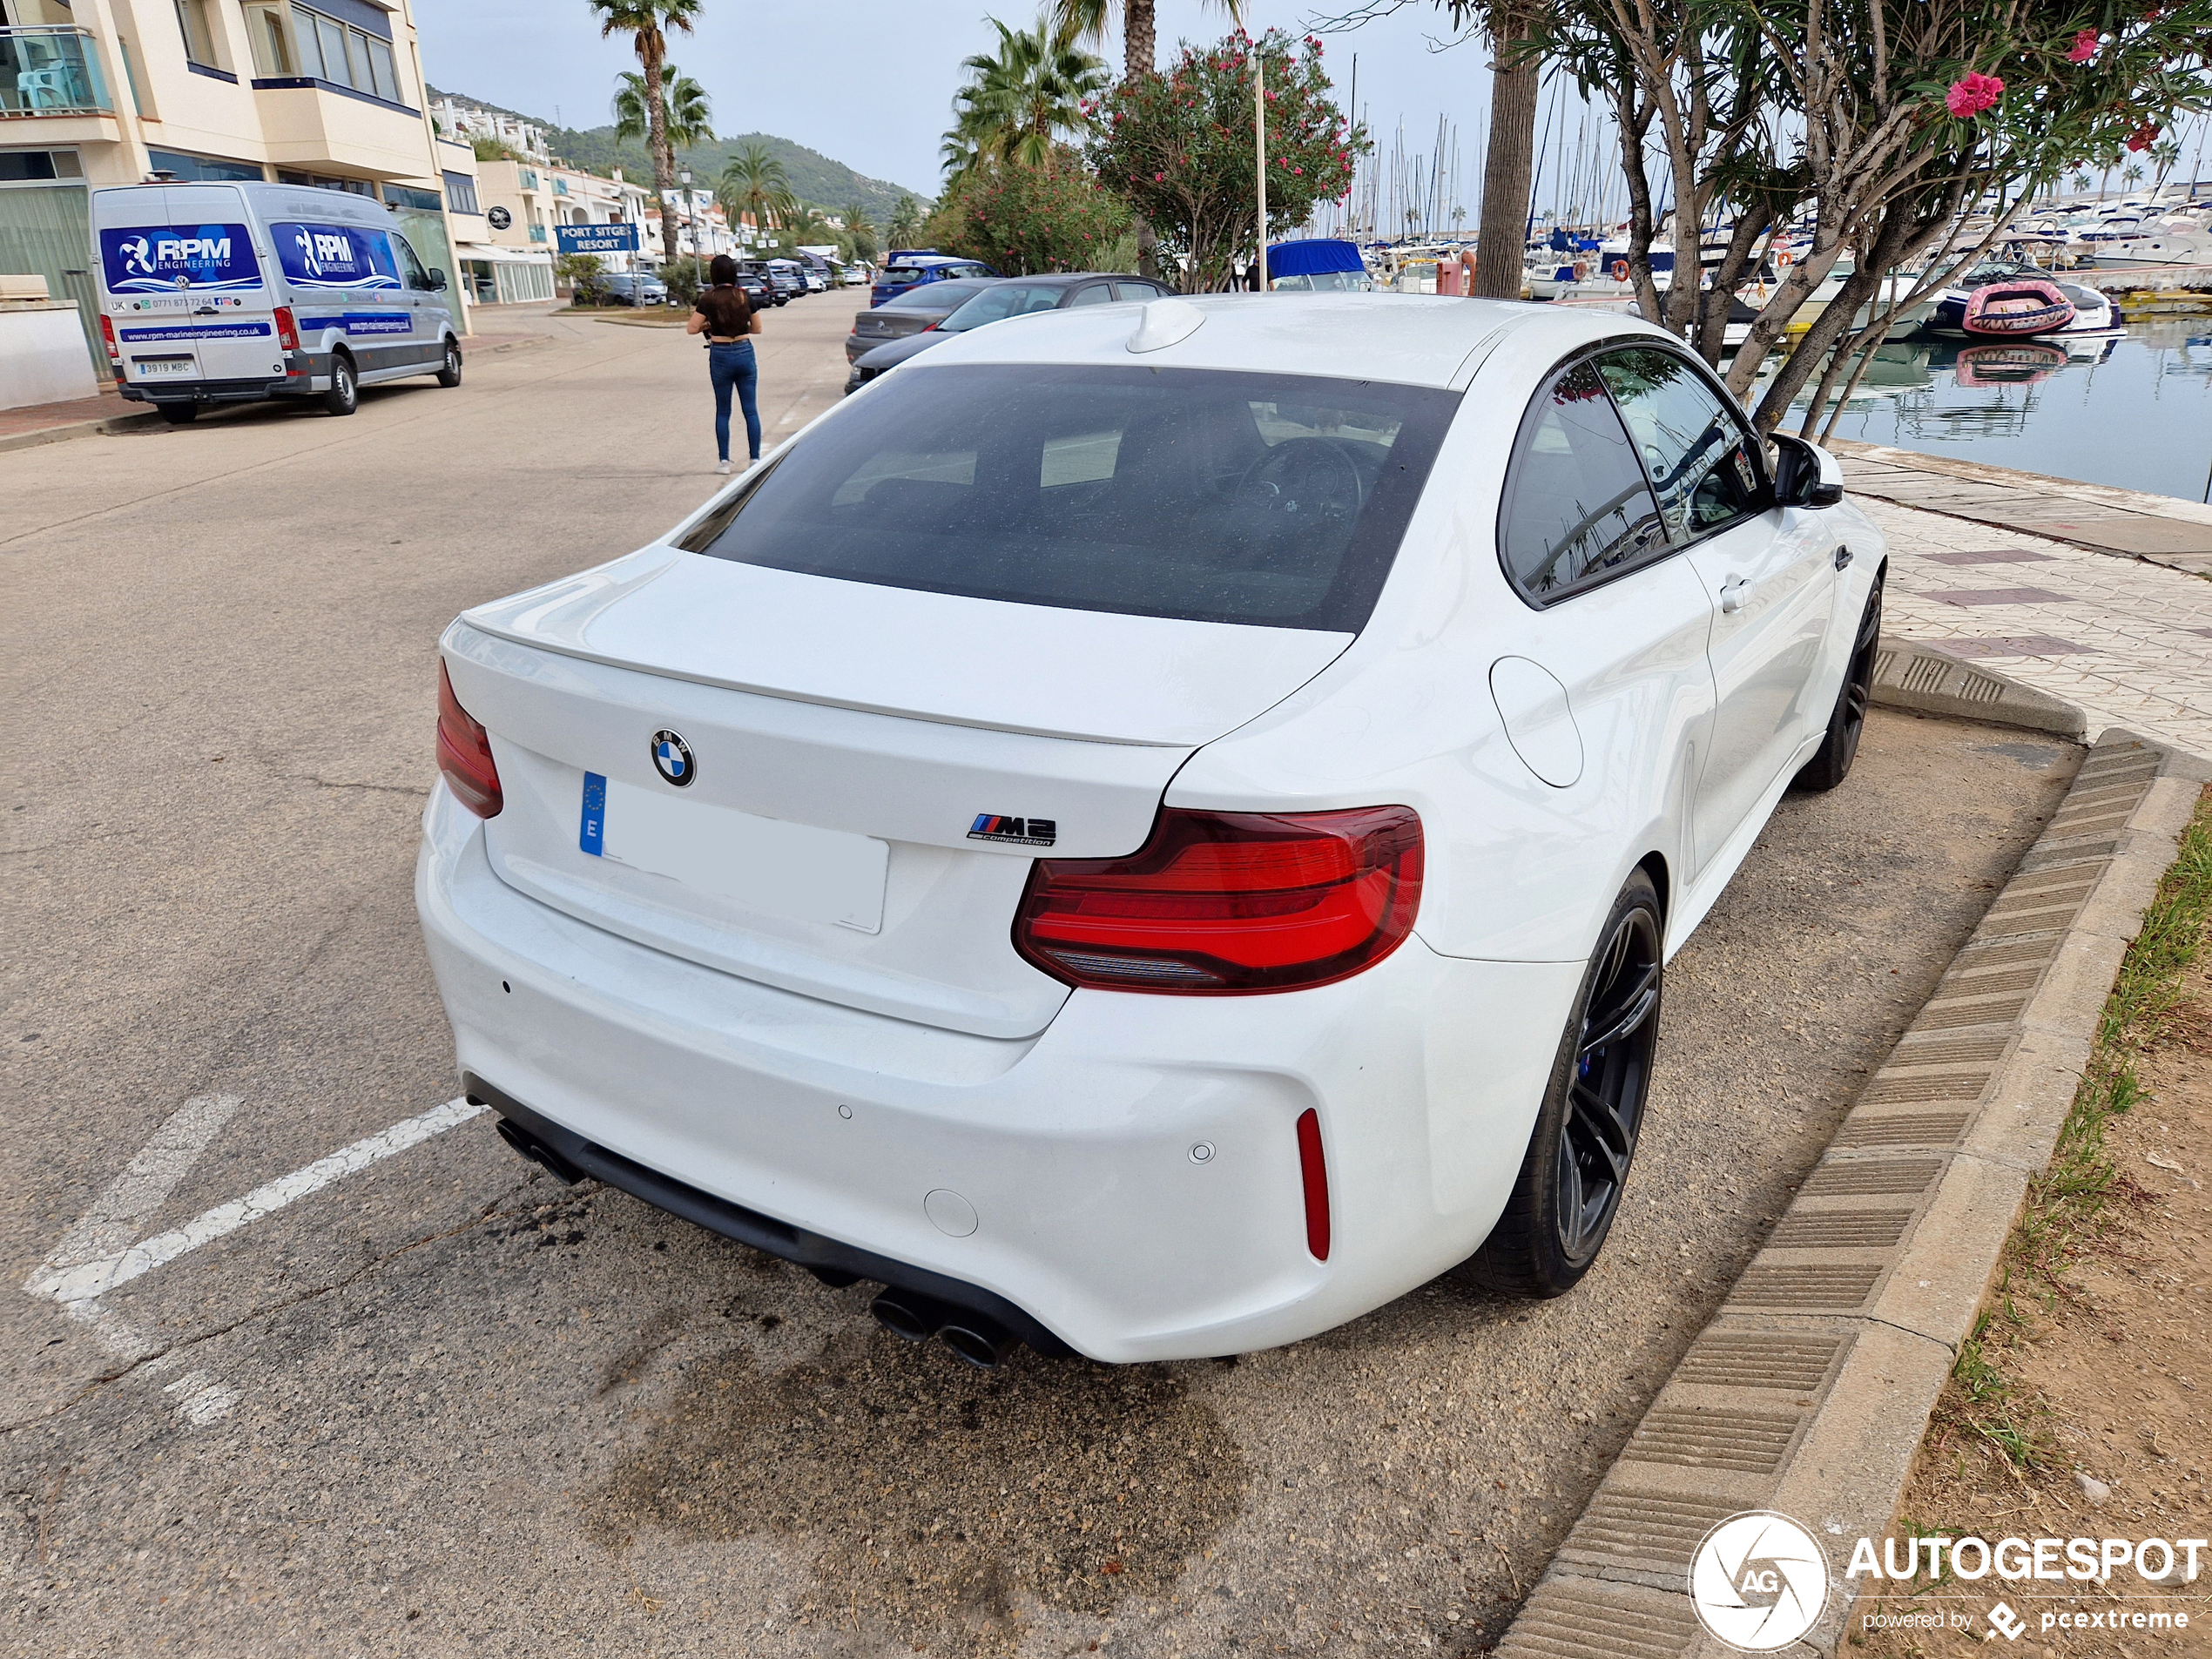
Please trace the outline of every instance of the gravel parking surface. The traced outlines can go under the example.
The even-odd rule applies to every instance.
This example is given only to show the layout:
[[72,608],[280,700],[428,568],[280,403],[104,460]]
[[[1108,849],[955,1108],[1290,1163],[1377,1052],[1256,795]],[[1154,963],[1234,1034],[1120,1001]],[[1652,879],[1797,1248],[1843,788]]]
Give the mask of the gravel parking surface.
[[[29,1294],[0,1297],[0,1519],[13,1569],[0,1647],[30,1654],[985,1654],[1480,1651],[1501,1628],[1632,1424],[2065,787],[2077,754],[2068,745],[1941,720],[1877,713],[1852,781],[1830,798],[1791,798],[1669,977],[1658,1091],[1622,1218],[1599,1267],[1574,1296],[1532,1307],[1440,1282],[1318,1340],[1236,1359],[1117,1369],[1022,1356],[990,1376],[877,1332],[861,1286],[840,1291],[595,1185],[566,1190],[512,1156],[482,1117],[325,1186],[108,1293],[97,1327]],[[555,319],[552,344],[472,364],[461,390],[369,391],[352,421],[252,410],[167,430],[0,455],[24,756],[10,819],[15,1190],[0,1236],[18,1285],[185,1101],[238,1102],[137,1232],[155,1235],[455,1096],[449,1046],[415,934],[409,878],[429,759],[436,632],[462,606],[607,556],[662,526],[713,485],[702,361],[677,335]],[[832,294],[774,313],[762,360],[770,427],[834,396],[853,303]]]

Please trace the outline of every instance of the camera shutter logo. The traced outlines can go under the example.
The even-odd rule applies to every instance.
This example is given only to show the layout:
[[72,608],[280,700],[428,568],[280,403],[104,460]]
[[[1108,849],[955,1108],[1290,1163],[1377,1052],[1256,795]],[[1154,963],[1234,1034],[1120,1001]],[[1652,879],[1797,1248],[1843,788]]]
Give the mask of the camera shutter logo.
[[665,781],[676,787],[688,786],[695,776],[696,767],[691,749],[684,738],[674,731],[664,729],[654,733],[651,746],[652,758],[657,770]]
[[1693,1608],[1704,1629],[1724,1644],[1747,1652],[1771,1652],[1797,1642],[1812,1628],[1825,1606],[1828,1594],[1828,1565],[1817,1539],[1796,1521],[1772,1512],[1755,1511],[1730,1517],[1710,1531],[1692,1557],[1689,1586]]

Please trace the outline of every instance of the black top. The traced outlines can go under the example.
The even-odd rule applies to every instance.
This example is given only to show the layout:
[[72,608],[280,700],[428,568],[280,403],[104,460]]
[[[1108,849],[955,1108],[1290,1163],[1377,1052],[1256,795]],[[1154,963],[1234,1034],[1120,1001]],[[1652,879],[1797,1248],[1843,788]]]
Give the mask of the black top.
[[695,305],[695,312],[707,319],[709,336],[718,338],[742,338],[749,334],[752,310],[742,289],[733,285],[716,285],[701,293]]

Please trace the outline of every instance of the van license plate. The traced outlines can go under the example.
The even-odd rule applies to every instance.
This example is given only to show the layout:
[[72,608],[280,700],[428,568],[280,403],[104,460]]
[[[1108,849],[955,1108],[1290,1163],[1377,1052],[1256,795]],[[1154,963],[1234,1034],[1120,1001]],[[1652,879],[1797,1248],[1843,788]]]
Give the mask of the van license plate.
[[196,366],[194,359],[189,355],[179,356],[135,357],[132,360],[142,379],[168,375],[187,375],[192,373]]
[[726,899],[752,911],[847,927],[869,934],[880,931],[887,884],[888,843],[874,838],[762,817],[585,772],[578,843],[582,852]]

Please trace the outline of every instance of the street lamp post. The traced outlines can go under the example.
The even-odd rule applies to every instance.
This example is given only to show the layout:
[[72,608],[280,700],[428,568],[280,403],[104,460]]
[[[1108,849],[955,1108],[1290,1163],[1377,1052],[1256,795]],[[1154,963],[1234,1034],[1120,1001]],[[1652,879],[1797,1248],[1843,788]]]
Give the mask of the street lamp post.
[[695,193],[690,189],[693,176],[688,168],[679,170],[678,178],[685,189],[686,205],[691,221],[691,232],[694,247],[695,284],[703,286],[703,272],[700,266],[699,252],[700,241],[700,219]]

